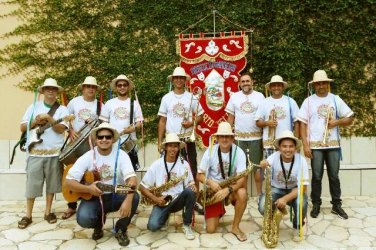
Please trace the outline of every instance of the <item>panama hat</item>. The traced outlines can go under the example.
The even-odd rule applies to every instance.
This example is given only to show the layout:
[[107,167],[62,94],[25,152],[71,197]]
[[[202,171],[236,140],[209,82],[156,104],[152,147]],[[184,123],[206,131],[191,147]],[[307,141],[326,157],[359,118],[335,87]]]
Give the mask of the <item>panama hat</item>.
[[186,77],[186,81],[188,81],[192,78],[188,75],[187,75],[184,69],[185,68],[180,67],[176,67],[173,72],[173,74],[168,76],[167,79],[170,81],[172,81],[172,77],[175,76],[182,76]]
[[275,138],[274,144],[275,148],[279,148],[280,141],[284,139],[291,139],[295,141],[296,143],[296,148],[300,148],[301,146],[301,142],[298,138],[294,136],[293,132],[288,130],[284,130],[281,135],[276,139]]
[[46,87],[54,87],[58,89],[58,92],[62,92],[63,90],[63,88],[62,87],[58,85],[56,80],[52,78],[47,78],[44,82],[44,84],[42,86],[38,87],[38,92],[42,94],[43,94],[43,88]]
[[284,88],[287,88],[288,84],[287,82],[283,81],[283,78],[282,77],[278,75],[273,75],[270,81],[271,82],[266,83],[265,87],[268,88],[269,88],[270,84],[273,83],[282,83]]
[[232,130],[232,128],[230,124],[231,123],[225,122],[221,122],[218,127],[217,132],[213,135],[220,135],[225,136],[229,135],[233,136],[234,134]]
[[129,90],[133,89],[134,88],[134,84],[133,81],[130,80],[126,75],[122,74],[118,76],[111,81],[110,86],[113,91],[116,91],[116,83],[121,80],[124,80],[128,82],[129,84]]
[[119,138],[119,134],[115,128],[108,123],[107,122],[103,122],[96,128],[92,130],[91,135],[92,139],[95,140],[97,136],[97,132],[100,130],[104,129],[108,129],[108,130],[112,131],[113,135],[113,143],[117,141]]
[[88,85],[95,86],[99,89],[101,89],[101,88],[97,83],[96,77],[95,79],[93,76],[87,76],[84,81],[84,82],[78,85],[78,89],[81,90],[82,90],[82,86],[84,85]]
[[317,82],[332,82],[335,80],[327,78],[327,73],[323,70],[318,70],[314,73],[313,78],[314,79],[307,84],[309,84]]
[[170,133],[166,134],[166,137],[163,143],[162,144],[162,145],[165,149],[165,145],[169,143],[179,143],[180,149],[184,147],[184,142],[181,142],[177,134],[173,133]]

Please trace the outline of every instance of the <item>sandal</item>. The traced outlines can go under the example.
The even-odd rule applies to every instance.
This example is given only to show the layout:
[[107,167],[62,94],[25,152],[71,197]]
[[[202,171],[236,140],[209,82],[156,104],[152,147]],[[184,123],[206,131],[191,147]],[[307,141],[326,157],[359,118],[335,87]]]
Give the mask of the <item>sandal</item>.
[[53,224],[57,222],[57,218],[55,214],[53,213],[51,213],[47,215],[44,215],[44,220],[48,220],[46,221],[50,224]]
[[20,229],[24,229],[29,226],[32,222],[32,218],[26,217],[27,216],[23,217],[22,218],[18,223],[18,228]]
[[62,216],[63,221],[64,220],[68,219],[73,216],[76,212],[75,210],[70,210],[65,212],[64,212]]
[[243,242],[247,240],[247,239],[246,235],[242,232],[240,231],[239,233],[231,232],[240,242]]

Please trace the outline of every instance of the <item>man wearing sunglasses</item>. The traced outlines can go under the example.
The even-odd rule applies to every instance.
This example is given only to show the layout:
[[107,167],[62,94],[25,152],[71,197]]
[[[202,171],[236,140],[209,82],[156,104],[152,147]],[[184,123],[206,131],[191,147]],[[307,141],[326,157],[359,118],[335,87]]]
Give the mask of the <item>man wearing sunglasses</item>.
[[[128,155],[124,152],[113,147],[113,143],[119,139],[119,132],[109,124],[104,122],[91,132],[92,139],[95,140],[96,147],[80,157],[69,171],[66,178],[66,184],[68,188],[74,192],[85,193],[91,194],[92,198],[88,200],[82,200],[78,208],[76,217],[79,225],[85,228],[94,228],[92,239],[97,240],[103,237],[103,223],[105,223],[106,215],[109,212],[119,211],[120,218],[116,223],[114,229],[116,233],[115,236],[121,246],[127,246],[130,241],[127,232],[127,228],[137,208],[139,201],[139,195],[132,190],[136,188],[137,184],[137,179]],[[114,186],[126,184],[131,189],[127,194],[111,193],[104,192],[98,188],[98,180],[88,185],[80,183],[86,171],[94,171],[99,177],[101,183]]]

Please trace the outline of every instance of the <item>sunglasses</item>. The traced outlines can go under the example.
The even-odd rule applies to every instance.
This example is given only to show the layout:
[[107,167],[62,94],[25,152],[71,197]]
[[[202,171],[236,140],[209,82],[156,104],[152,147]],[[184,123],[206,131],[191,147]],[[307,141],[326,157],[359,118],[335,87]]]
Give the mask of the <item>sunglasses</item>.
[[97,139],[99,140],[103,140],[105,137],[107,141],[108,140],[109,140],[113,138],[113,136],[111,135],[97,135]]
[[129,84],[117,84],[116,87],[120,88],[124,87],[124,88],[129,86]]

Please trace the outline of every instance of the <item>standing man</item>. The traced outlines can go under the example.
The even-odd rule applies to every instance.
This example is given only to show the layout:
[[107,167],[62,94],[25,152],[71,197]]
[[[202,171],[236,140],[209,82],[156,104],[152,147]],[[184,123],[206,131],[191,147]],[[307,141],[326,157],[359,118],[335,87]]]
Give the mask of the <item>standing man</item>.
[[[195,141],[189,141],[189,137],[191,136],[194,123],[193,116],[195,114],[196,124],[200,123],[202,120],[203,111],[198,99],[191,93],[186,91],[185,88],[186,81],[190,81],[190,78],[182,67],[176,67],[173,72],[173,74],[168,76],[168,80],[172,82],[174,87],[173,91],[170,92],[163,96],[158,113],[159,117],[160,117],[158,127],[158,152],[162,152],[162,140],[166,133],[174,133],[178,135],[181,141],[185,141],[185,147],[182,151],[182,155],[186,159],[190,166],[191,171],[196,183],[196,188],[198,191],[198,181],[196,180],[197,168],[197,155]],[[195,209],[202,214],[202,210],[196,202]]]
[[341,153],[340,142],[339,126],[348,126],[352,124],[353,119],[352,117],[354,113],[340,97],[329,92],[329,84],[334,81],[328,78],[325,70],[317,70],[313,76],[313,80],[307,84],[312,84],[316,94],[314,94],[305,99],[298,114],[298,118],[301,122],[300,130],[303,143],[304,151],[305,156],[311,159],[312,176],[312,187],[311,196],[313,207],[310,214],[312,218],[316,218],[320,214],[322,184],[322,180],[324,169],[324,161],[327,167],[327,171],[330,189],[332,208],[331,212],[346,220],[348,216],[341,206],[341,194],[340,181],[338,175],[340,164]]
[[[72,142],[76,140],[79,136],[79,132],[85,124],[99,118],[101,106],[101,104],[96,98],[96,94],[97,90],[100,90],[100,86],[97,83],[96,78],[89,76],[85,78],[84,82],[78,85],[78,89],[82,91],[82,96],[75,97],[69,102],[67,107],[70,113],[75,115],[72,126],[70,129],[70,138]],[[68,209],[63,213],[62,218],[64,220],[69,218],[75,214],[77,206],[77,202],[68,202]]]
[[265,158],[266,158],[276,151],[273,145],[274,140],[280,136],[282,132],[287,130],[294,131],[295,135],[298,136],[299,132],[298,124],[296,116],[299,110],[299,108],[295,100],[283,94],[283,91],[288,87],[288,83],[284,81],[282,77],[278,75],[274,75],[271,79],[271,81],[266,84],[265,88],[271,92],[271,96],[267,97],[259,107],[256,114],[256,125],[263,129],[263,145]]
[[211,205],[205,207],[206,232],[210,233],[214,233],[219,224],[219,220],[225,213],[225,200],[228,199],[235,208],[235,212],[231,232],[240,241],[248,240],[246,236],[241,230],[239,226],[242,217],[246,208],[248,199],[247,190],[245,187],[246,181],[246,177],[242,175],[238,180],[230,181],[230,184],[223,187],[220,186],[220,183],[232,179],[243,172],[247,175],[246,170],[246,158],[242,149],[234,144],[234,135],[231,126],[228,122],[220,122],[216,135],[218,143],[211,148],[207,149],[203,156],[199,167],[197,179],[204,185],[215,193]]
[[[195,183],[187,162],[179,157],[179,151],[184,145],[176,134],[167,134],[166,139],[162,144],[165,152],[164,157],[156,160],[150,167],[143,178],[143,179],[139,188],[143,196],[147,197],[151,202],[154,205],[148,223],[147,228],[153,232],[158,230],[166,224],[170,214],[179,211],[183,209],[183,229],[185,236],[188,240],[193,240],[195,237],[191,227],[194,206],[196,198],[196,190]],[[157,187],[159,188],[166,185],[165,191],[157,195],[151,192],[150,193],[150,188]],[[180,180],[178,183],[172,183],[176,180]]]
[[128,194],[104,193],[98,186],[98,180],[88,185],[82,184],[81,181],[86,171],[91,171],[97,173],[101,183],[109,185],[122,185],[126,184],[131,190],[135,190],[137,186],[137,180],[135,172],[131,166],[131,162],[128,155],[120,149],[117,153],[117,148],[112,146],[119,138],[118,131],[109,124],[104,122],[92,131],[91,135],[97,146],[79,158],[68,172],[66,179],[66,184],[69,189],[75,192],[91,194],[93,197],[89,200],[81,200],[77,213],[77,221],[79,225],[85,228],[94,228],[92,239],[97,240],[103,237],[103,224],[105,221],[105,215],[109,212],[119,211],[120,217],[115,226],[115,235],[120,246],[127,246],[130,241],[127,232],[127,228],[137,208],[139,201],[139,196],[137,192],[129,190]]
[[54,125],[55,121],[68,115],[68,111],[66,107],[59,105],[56,100],[58,92],[60,92],[64,89],[58,85],[55,79],[49,78],[44,81],[44,85],[38,88],[39,93],[44,95],[43,101],[39,101],[29,106],[22,119],[20,127],[22,133],[28,130],[28,135],[27,148],[34,142],[33,131],[39,127],[48,124],[52,126],[44,131],[40,138],[43,141],[35,144],[32,148],[29,148],[27,161],[26,172],[27,177],[26,186],[26,196],[27,202],[26,215],[18,223],[18,228],[23,229],[32,223],[32,214],[35,198],[42,196],[44,180],[46,183],[46,206],[44,214],[44,218],[49,224],[56,223],[57,219],[55,214],[51,212],[51,208],[53,200],[54,194],[61,192],[62,182],[62,169],[59,162],[59,157],[60,150],[64,142],[64,131],[69,127],[65,122],[61,122]]
[[[262,93],[253,90],[253,79],[249,73],[243,73],[240,79],[240,86],[241,90],[231,96],[225,110],[228,114],[228,121],[235,129],[235,137],[237,145],[245,152],[249,149],[250,159],[253,163],[258,164],[262,159],[262,128],[257,127],[255,117],[260,104],[264,101],[265,98]],[[260,174],[255,167],[254,176],[258,196],[261,194],[262,186]],[[244,187],[247,188],[247,180]]]
[[137,152],[136,143],[137,139],[136,134],[136,130],[141,128],[143,120],[143,117],[141,107],[137,100],[133,100],[131,97],[131,93],[135,86],[133,82],[125,75],[119,75],[117,78],[113,79],[110,85],[111,88],[118,96],[106,102],[101,113],[101,119],[111,124],[120,134],[121,146],[128,154],[132,162],[133,167],[135,171],[139,168],[139,162]]

